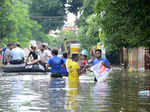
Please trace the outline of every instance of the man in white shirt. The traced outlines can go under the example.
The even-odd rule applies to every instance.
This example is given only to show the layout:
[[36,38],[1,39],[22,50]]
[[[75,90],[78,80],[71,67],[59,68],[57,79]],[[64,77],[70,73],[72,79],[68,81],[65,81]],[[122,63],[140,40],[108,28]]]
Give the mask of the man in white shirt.
[[48,61],[51,56],[51,54],[48,50],[47,52],[46,45],[44,44],[43,43],[40,47],[39,56],[38,61],[39,59],[39,63],[45,67],[46,67],[46,64],[48,64]]
[[45,46],[43,45],[40,46],[39,56],[38,61],[39,59],[40,64],[44,64],[48,63],[47,59],[45,58],[46,56],[45,50]]
[[49,58],[52,56],[51,53],[51,52],[48,48],[48,43],[43,43],[44,47],[45,57],[48,63]]
[[24,63],[24,52],[22,48],[21,49],[19,44],[16,44],[15,48],[11,51],[12,61],[11,59],[10,64],[20,64]]

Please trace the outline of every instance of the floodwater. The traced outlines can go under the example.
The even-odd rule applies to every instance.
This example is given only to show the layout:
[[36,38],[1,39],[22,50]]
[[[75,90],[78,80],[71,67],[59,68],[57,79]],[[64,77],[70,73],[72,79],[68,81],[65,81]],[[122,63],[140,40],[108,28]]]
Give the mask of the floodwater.
[[50,78],[50,75],[16,75],[8,76],[10,75],[0,77],[0,112],[150,112],[150,96],[143,96],[138,93],[141,91],[146,90],[150,90],[150,73],[129,73],[122,71],[113,71],[109,76],[108,80],[104,82],[96,83],[93,80],[93,76],[91,73],[80,77],[80,82],[75,82],[71,83],[67,81],[67,78]]

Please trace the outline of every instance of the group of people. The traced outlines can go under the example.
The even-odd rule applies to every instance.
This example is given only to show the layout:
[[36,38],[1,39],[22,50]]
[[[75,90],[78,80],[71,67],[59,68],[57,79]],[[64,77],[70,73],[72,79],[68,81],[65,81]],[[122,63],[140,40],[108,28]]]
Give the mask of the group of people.
[[[86,72],[86,70],[89,70],[90,71],[89,67],[93,66],[101,62],[103,66],[104,65],[106,68],[110,68],[110,64],[108,60],[106,59],[108,58],[102,58],[102,50],[100,49],[96,49],[94,55],[95,53],[95,58],[91,61],[93,62],[88,62],[87,58],[88,54],[86,50],[83,50],[80,55],[80,57],[79,59],[79,54],[72,54],[72,56],[70,60],[68,59],[67,65],[69,77],[70,80],[79,80],[79,77],[81,74]],[[80,63],[78,63],[78,62],[80,58]],[[94,80],[97,81],[96,77]]]
[[[77,80],[79,79],[79,75],[86,72],[89,67],[95,65],[100,62],[102,62],[102,63],[105,67],[110,68],[110,66],[109,62],[106,58],[102,58],[102,53],[101,49],[96,49],[94,55],[95,53],[95,59],[92,60],[92,62],[88,62],[87,58],[88,56],[88,51],[86,50],[84,50],[79,54],[72,53],[70,58],[69,56],[68,58],[68,53],[64,52],[62,57],[58,56],[58,49],[54,49],[50,50],[48,47],[48,44],[44,43],[40,45],[39,50],[38,47],[35,45],[31,45],[30,49],[28,50],[30,51],[25,59],[25,56],[24,51],[20,46],[19,44],[8,44],[6,48],[0,49],[2,50],[0,51],[5,50],[5,54],[3,59],[5,59],[4,64],[20,64],[25,63],[27,67],[28,66],[36,64],[40,64],[41,65],[46,69],[49,67],[51,67],[51,71],[52,76],[57,76],[55,77],[62,76],[68,76],[70,80]],[[96,82],[96,79],[95,80]]]
[[29,50],[29,54],[28,54],[26,58],[25,56],[26,52],[24,52],[24,48],[23,50],[20,45],[17,43],[18,44],[9,43],[7,46],[7,47],[0,49],[0,51],[2,51],[3,58],[2,60],[4,65],[11,64],[21,64],[26,63],[26,65],[38,64],[42,64],[44,66],[47,64],[48,60],[51,56],[51,53],[49,49],[48,48],[48,44],[45,43],[41,44],[39,50],[38,47],[35,45],[31,45],[31,48]]
[[[91,63],[87,61],[88,54],[87,50],[83,50],[80,54],[74,53],[71,54],[71,58],[68,57],[67,53],[63,53],[63,57],[58,57],[57,54],[58,56],[58,51],[57,49],[53,49],[52,52],[52,58],[49,59],[48,62],[47,66],[51,66],[51,72],[53,76],[53,73],[56,77],[57,76],[61,74],[64,74],[68,76],[69,80],[73,81],[77,81],[79,80],[79,76],[83,73],[85,73],[88,69],[88,68],[97,64],[101,62],[106,68],[110,68],[110,64],[108,60],[106,59],[108,58],[102,58],[102,50],[100,49],[96,49],[95,52],[95,58]],[[97,81],[96,78],[93,80]]]
[[31,48],[28,50],[30,51],[28,55],[27,56],[26,60],[25,61],[27,67],[29,65],[40,64],[45,68],[46,68],[46,64],[48,64],[49,57],[50,59],[51,57],[51,49],[48,48],[48,44],[46,43],[42,43],[39,48],[39,50],[37,46],[38,45],[31,45]]

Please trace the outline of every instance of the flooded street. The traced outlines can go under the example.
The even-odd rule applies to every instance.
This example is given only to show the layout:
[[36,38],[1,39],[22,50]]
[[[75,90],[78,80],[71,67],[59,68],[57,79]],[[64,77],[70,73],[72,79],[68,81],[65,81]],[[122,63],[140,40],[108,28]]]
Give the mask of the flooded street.
[[84,75],[80,77],[79,85],[74,83],[72,86],[68,83],[67,78],[50,78],[50,75],[24,75],[14,76],[16,75],[10,76],[1,76],[0,81],[0,111],[3,112],[150,112],[150,95],[144,95],[138,94],[142,91],[146,90],[150,90],[150,73],[129,73],[118,71],[114,71],[116,72],[111,73],[108,80],[104,82],[98,83],[94,83],[92,74]]

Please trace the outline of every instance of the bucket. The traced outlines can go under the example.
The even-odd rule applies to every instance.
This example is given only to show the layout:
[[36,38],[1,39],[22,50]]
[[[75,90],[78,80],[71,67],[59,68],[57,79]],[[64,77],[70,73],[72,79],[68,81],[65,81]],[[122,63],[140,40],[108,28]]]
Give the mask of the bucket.
[[101,44],[99,43],[97,43],[96,49],[101,49]]
[[80,52],[80,44],[71,44],[70,48],[70,52],[71,54],[75,53],[79,54]]

